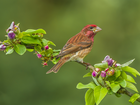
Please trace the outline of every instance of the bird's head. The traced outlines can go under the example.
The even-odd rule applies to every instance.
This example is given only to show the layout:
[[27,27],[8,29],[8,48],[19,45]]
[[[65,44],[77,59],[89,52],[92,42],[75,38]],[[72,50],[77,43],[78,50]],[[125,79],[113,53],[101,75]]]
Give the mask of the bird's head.
[[90,25],[87,25],[83,28],[81,32],[83,33],[88,37],[92,39],[93,39],[93,38],[97,32],[101,31],[102,29],[96,25],[92,24],[88,24]]

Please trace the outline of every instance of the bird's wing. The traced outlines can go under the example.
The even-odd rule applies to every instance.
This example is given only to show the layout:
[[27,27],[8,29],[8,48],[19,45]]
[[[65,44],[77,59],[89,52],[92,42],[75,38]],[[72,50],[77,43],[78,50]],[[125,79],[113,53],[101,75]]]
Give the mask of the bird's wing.
[[57,57],[62,57],[66,55],[74,53],[78,51],[82,50],[91,46],[93,42],[87,37],[84,35],[80,33],[74,36],[70,39],[68,41],[57,56],[55,57],[59,58]]

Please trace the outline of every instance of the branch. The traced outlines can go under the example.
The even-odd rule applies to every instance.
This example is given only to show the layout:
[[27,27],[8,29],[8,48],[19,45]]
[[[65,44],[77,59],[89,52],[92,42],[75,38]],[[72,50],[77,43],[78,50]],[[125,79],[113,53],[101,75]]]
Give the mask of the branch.
[[[34,46],[29,45],[25,45],[26,47],[26,48],[30,49],[34,49]],[[4,43],[0,42],[0,46],[1,45],[9,46],[11,44],[6,43],[2,44]]]
[[[133,94],[127,90],[125,89],[123,93],[124,94],[125,94],[130,97],[134,95]],[[140,98],[138,98],[137,101],[140,102]]]

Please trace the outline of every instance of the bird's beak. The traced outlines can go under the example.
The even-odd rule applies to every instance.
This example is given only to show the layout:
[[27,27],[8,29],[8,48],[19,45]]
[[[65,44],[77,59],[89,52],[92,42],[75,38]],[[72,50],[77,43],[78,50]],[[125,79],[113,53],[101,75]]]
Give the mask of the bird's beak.
[[95,33],[96,33],[102,30],[101,28],[97,26],[93,31]]

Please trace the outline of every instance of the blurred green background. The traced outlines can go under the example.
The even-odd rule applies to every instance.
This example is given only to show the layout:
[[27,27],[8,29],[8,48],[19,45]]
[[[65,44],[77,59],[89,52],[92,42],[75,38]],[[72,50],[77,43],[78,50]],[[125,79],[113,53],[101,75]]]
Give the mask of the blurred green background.
[[[93,48],[91,52],[84,60],[89,63],[93,64],[101,62],[106,55],[110,55],[114,59],[120,63],[125,63],[125,62],[134,58],[136,59],[131,66],[135,68],[140,72],[140,6],[140,0],[0,0],[0,40],[2,41],[6,39],[4,35],[6,34],[5,30],[9,27],[12,21],[15,21],[16,24],[20,22],[20,27],[21,31],[28,29],[36,29],[41,28],[45,29],[47,33],[44,37],[54,42],[57,46],[52,48],[61,49],[68,39],[78,33],[85,25],[90,24],[95,24],[102,28],[102,31],[96,35],[94,44]],[[15,53],[11,55],[6,55],[2,52],[0,52],[0,105],[84,105],[84,95],[87,90],[80,90],[76,89],[77,82],[88,83],[92,78],[87,78],[83,79],[82,76],[87,72],[83,66],[75,62],[70,62],[65,64],[56,75],[53,73],[46,75],[46,71],[48,71],[53,65],[50,61],[47,67],[42,67],[41,60],[37,58],[35,54],[27,52],[22,56]],[[113,95],[108,95],[101,103],[100,105],[131,105],[128,101],[129,97],[124,95],[120,98],[118,98]],[[140,92],[140,82],[139,84],[140,77],[136,78],[137,84],[136,86]],[[140,105],[137,101],[134,105]]]

